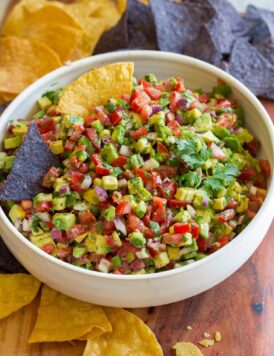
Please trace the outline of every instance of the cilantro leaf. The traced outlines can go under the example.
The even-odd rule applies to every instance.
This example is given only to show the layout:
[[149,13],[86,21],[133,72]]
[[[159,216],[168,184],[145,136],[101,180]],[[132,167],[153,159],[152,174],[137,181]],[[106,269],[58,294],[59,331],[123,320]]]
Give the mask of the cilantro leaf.
[[182,175],[179,180],[179,185],[182,186],[192,187],[196,187],[196,188],[201,184],[202,178],[201,174],[196,172],[189,172]]
[[193,169],[196,169],[202,166],[209,158],[210,154],[205,144],[201,142],[201,148],[200,145],[201,140],[200,142],[199,142],[194,139],[180,139],[178,140],[177,141],[177,150],[176,154],[185,162],[187,166]]

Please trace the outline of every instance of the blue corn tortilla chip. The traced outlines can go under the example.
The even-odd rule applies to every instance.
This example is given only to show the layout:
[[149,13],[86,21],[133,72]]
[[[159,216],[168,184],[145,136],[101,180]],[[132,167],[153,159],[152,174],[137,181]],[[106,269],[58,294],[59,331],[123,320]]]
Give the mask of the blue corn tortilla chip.
[[128,48],[129,42],[127,30],[127,12],[126,10],[122,17],[117,24],[102,36],[99,41],[94,51],[94,54],[98,54],[112,51],[116,51],[116,50]]
[[263,56],[274,66],[274,37],[269,37],[261,41],[254,44],[254,45]]
[[0,200],[4,201],[8,200],[17,201],[25,199],[30,199],[35,195],[46,190],[41,185],[44,176],[51,167],[60,165],[57,157],[53,155],[40,134],[35,122],[33,121],[30,125],[29,129],[21,146],[16,152],[15,158],[12,169],[0,190]]
[[250,5],[247,9],[245,14],[243,18],[245,22],[245,30],[244,35],[250,38],[254,42],[263,40],[269,37],[274,37],[274,12],[262,9],[257,8],[254,6]]
[[233,75],[249,88],[255,95],[271,99],[274,99],[274,67],[267,59],[263,57],[261,53],[245,39],[240,38],[235,41],[233,46],[228,67],[229,73]]
[[6,108],[7,108],[10,103],[11,102],[7,102],[1,105],[0,106],[0,116]]
[[0,238],[0,273],[28,273],[25,269],[17,260],[12,254],[6,246],[3,241],[1,237]]
[[216,10],[209,4],[206,1],[198,0],[194,2],[192,1],[174,2],[170,0],[150,0],[150,4],[155,22],[159,49],[163,51],[169,51],[179,53],[184,53],[185,47],[193,41],[197,36],[202,25],[210,21],[216,14]]
[[140,49],[157,50],[158,48],[156,34],[156,30],[153,16],[150,7],[143,4],[136,0],[128,0],[128,18],[127,25],[129,40],[128,49]]
[[230,24],[227,20],[227,17],[217,15],[217,16],[213,18],[210,22],[204,25],[207,29],[211,37],[214,41],[216,48],[218,48],[219,52],[223,54],[227,54],[230,53],[233,42],[234,42],[235,36],[232,32]]
[[189,44],[185,47],[184,54],[200,59],[220,67],[222,59],[222,55],[216,46],[214,41],[210,33],[205,25],[203,25],[200,30],[196,38]]

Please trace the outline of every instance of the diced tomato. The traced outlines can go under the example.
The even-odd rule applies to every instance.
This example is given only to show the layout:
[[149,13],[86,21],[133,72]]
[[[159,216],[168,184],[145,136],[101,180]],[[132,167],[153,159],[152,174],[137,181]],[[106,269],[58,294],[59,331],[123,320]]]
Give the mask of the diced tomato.
[[110,169],[109,169],[105,167],[97,166],[95,170],[96,175],[102,176],[106,176],[110,174]]
[[72,184],[76,185],[80,185],[82,183],[84,176],[81,172],[77,171],[72,171],[70,174],[70,176]]
[[155,100],[159,100],[161,96],[161,91],[152,86],[145,88],[145,92],[148,94],[151,99]]
[[22,200],[20,203],[21,208],[25,211],[29,211],[31,210],[33,205],[31,200]]
[[176,176],[177,172],[177,168],[175,167],[168,166],[166,165],[161,165],[158,169],[158,171],[162,179],[166,178],[170,178],[171,177]]
[[143,169],[139,168],[134,168],[133,171],[134,173],[140,177],[141,177],[141,178],[144,183],[148,183],[151,177],[151,175]]
[[177,109],[178,111],[179,106],[179,102],[181,98],[181,96],[179,92],[175,91],[174,91],[170,93],[170,111],[173,113],[175,113]]
[[162,184],[162,181],[160,176],[157,172],[153,171],[151,173],[152,179],[152,183],[154,188],[157,187],[161,184]]
[[220,147],[218,147],[213,141],[210,145],[210,149],[212,150],[211,156],[214,158],[221,160],[225,160],[226,158],[226,156]]
[[135,246],[130,243],[126,241],[124,241],[122,246],[117,250],[117,255],[121,256],[119,257],[124,257],[126,256],[128,252],[135,252],[136,250]]
[[116,216],[124,215],[126,214],[130,214],[131,212],[131,207],[130,202],[126,201],[122,202],[117,206],[115,210]]
[[218,119],[216,124],[218,125],[216,126],[222,126],[226,128],[231,128],[236,123],[237,119],[236,115],[229,113],[226,112],[226,113],[221,114]]
[[61,260],[62,258],[62,260],[66,258],[72,254],[72,248],[70,247],[60,247],[62,248],[57,248],[57,255]]
[[136,140],[141,137],[143,136],[147,136],[148,132],[146,128],[144,127],[142,127],[134,131],[130,131],[129,136],[130,134],[130,137],[134,139],[135,140]]
[[231,103],[230,101],[226,99],[221,99],[223,100],[218,101],[216,109],[218,110],[219,109],[231,107]]
[[112,234],[113,231],[115,231],[115,226],[113,222],[104,221],[102,224],[103,224],[103,233],[104,235],[108,235]]
[[116,244],[114,239],[112,235],[108,236],[106,238],[107,245],[111,247],[115,247]]
[[52,106],[47,110],[47,114],[51,116],[57,116],[61,113],[59,111],[58,112],[56,106]]
[[260,147],[260,142],[255,138],[250,142],[245,144],[245,148],[248,150],[251,155],[255,156],[257,153]]
[[82,162],[78,160],[77,156],[74,156],[70,158],[70,163],[73,167],[78,168],[79,168]]
[[181,132],[179,123],[175,120],[171,121],[166,125],[171,128],[174,136],[179,137],[181,136]]
[[269,177],[271,173],[271,169],[270,164],[268,160],[265,160],[259,159],[259,165],[261,169],[262,173],[264,176],[264,177],[268,178]]
[[64,151],[72,151],[75,145],[75,142],[72,141],[67,139],[64,146]]
[[218,242],[219,244],[220,242],[221,247],[225,246],[229,241],[229,237],[226,235],[225,235],[221,237],[217,240]]
[[220,213],[216,216],[217,220],[218,221],[223,223],[231,220],[235,217],[236,213],[235,209],[228,209]]
[[178,79],[180,80],[177,80],[177,84],[174,86],[174,90],[180,92],[186,91],[185,90],[185,86],[182,80]]
[[232,208],[236,208],[238,205],[239,204],[235,199],[231,198],[227,204],[226,208],[230,209]]
[[197,239],[197,243],[199,250],[199,251],[204,252],[206,252],[208,247],[207,240],[203,238],[198,237],[200,238]]
[[195,224],[192,224],[191,233],[193,237],[193,238],[198,239],[200,231],[200,230],[199,226]]
[[49,212],[52,206],[52,202],[50,201],[42,201],[37,204],[36,211],[39,212]]
[[203,93],[200,95],[199,94],[199,99],[200,103],[208,103],[209,102],[209,98],[207,94]]
[[146,105],[144,106],[143,106],[140,112],[140,116],[143,121],[147,121],[148,119],[152,114],[152,110],[151,106],[147,105]]
[[157,145],[157,150],[160,154],[161,153],[165,155],[168,155],[169,154],[169,150],[168,149],[165,145],[160,142],[158,142]]
[[43,140],[48,144],[52,141],[56,140],[56,136],[55,131],[49,131],[49,132],[42,134]]
[[96,121],[97,118],[94,116],[90,116],[86,118],[85,121],[85,126],[90,126],[92,122]]
[[169,113],[166,113],[165,117],[167,122],[169,122],[175,120],[175,114],[171,112],[167,112]]
[[149,229],[145,229],[143,233],[144,233],[144,236],[148,239],[150,238],[154,238],[155,236],[155,232],[153,230]]
[[86,128],[84,133],[91,142],[95,148],[100,149],[101,145],[100,144],[100,140],[98,136],[97,131],[95,128]]
[[164,222],[166,218],[166,214],[165,207],[167,200],[162,198],[157,197],[153,197],[153,209],[154,211],[152,216],[152,220],[158,222],[158,223],[162,223]]
[[142,79],[140,83],[141,83],[144,89],[151,87],[152,87],[152,84],[144,79]]
[[127,226],[127,231],[132,232],[137,230],[142,231],[146,228],[145,227],[141,219],[139,219],[136,215],[132,214],[129,214],[127,217],[127,223],[126,228]]
[[96,120],[98,119],[102,124],[104,126],[110,126],[110,120],[109,116],[104,113],[104,112],[100,110],[96,114]]
[[182,241],[182,237],[183,235],[179,233],[175,234],[167,234],[163,236],[163,243],[168,244],[176,245],[176,246],[180,244]]
[[153,200],[152,201],[154,209],[163,208],[165,208],[165,206],[167,202],[167,200],[162,198],[157,197],[153,197]]
[[80,172],[85,174],[85,173],[89,172],[89,163],[85,162],[84,162],[80,164],[79,170]]
[[79,213],[78,217],[81,224],[86,225],[87,225],[96,221],[96,220],[95,216],[90,212],[92,211],[86,210],[88,211],[79,212]]
[[171,181],[164,181],[159,187],[160,192],[162,197],[172,199],[174,196],[177,190],[177,183],[173,180],[169,180]]
[[88,229],[84,226],[80,224],[77,224],[75,225],[67,231],[67,238],[69,239],[73,239],[82,234],[86,232],[87,230]]
[[117,109],[111,114],[110,119],[110,121],[113,126],[115,126],[121,121],[123,117],[123,113],[122,110],[118,109]]
[[263,176],[257,176],[257,177],[254,182],[254,185],[259,188],[263,189],[267,189],[267,185],[266,178]]
[[167,205],[169,206],[167,207],[174,208],[178,208],[185,207],[189,204],[191,204],[191,201],[183,201],[175,199],[168,199]]
[[131,106],[133,111],[138,112],[140,112],[143,106],[144,106],[150,101],[150,97],[148,95],[145,91],[138,91],[137,95],[135,95],[136,91],[135,91],[132,96]]
[[50,131],[54,131],[55,127],[55,123],[53,119],[51,117],[45,116],[42,119],[36,120],[36,122],[38,129],[41,134],[44,134]]
[[176,223],[173,225],[174,231],[174,233],[177,234],[177,233],[180,234],[185,234],[190,232],[191,230],[190,224],[186,223]]
[[246,167],[245,166],[238,177],[238,179],[245,182],[250,181],[254,181],[257,177],[258,174],[257,173],[255,169],[249,166]]
[[121,156],[119,157],[112,162],[111,165],[115,167],[119,167],[121,168],[126,164],[128,159],[124,156]]
[[52,184],[55,180],[57,178],[61,175],[61,170],[59,169],[54,168],[56,167],[51,167],[47,173],[44,177],[42,182],[42,186],[47,188],[51,188]]
[[45,252],[46,252],[46,253],[51,255],[53,252],[55,248],[55,245],[52,243],[48,243],[44,245],[40,248]]
[[97,166],[101,164],[101,160],[99,155],[97,154],[92,154],[91,158],[93,163],[94,163],[95,166]]
[[250,210],[248,208],[245,212],[246,216],[250,219],[253,219],[256,214],[257,213]]
[[129,103],[130,99],[130,95],[128,94],[122,94],[121,99],[125,101],[127,103]]
[[153,206],[149,205],[148,204],[146,212],[142,220],[143,220],[144,224],[148,227],[150,227],[151,215],[152,211],[152,207]]
[[257,213],[261,206],[261,205],[260,201],[256,200],[258,201],[249,201],[248,206],[249,211],[251,211]]

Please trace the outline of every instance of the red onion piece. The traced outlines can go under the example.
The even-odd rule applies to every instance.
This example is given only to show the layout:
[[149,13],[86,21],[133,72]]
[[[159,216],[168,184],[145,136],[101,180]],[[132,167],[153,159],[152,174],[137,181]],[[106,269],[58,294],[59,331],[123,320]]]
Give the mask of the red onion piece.
[[145,267],[145,265],[144,261],[136,259],[137,260],[135,260],[130,264],[130,268],[133,270],[139,270]]
[[202,206],[206,207],[206,205],[207,207],[209,203],[209,199],[206,197],[204,197],[202,202]]
[[94,187],[96,188],[94,188],[97,194],[98,198],[99,201],[102,202],[107,200],[108,196],[107,192],[102,188],[97,186]]
[[68,194],[70,190],[70,187],[68,186],[64,186],[60,188],[59,191],[60,196],[62,196]]
[[152,114],[155,114],[163,110],[163,107],[160,105],[153,105],[152,108]]
[[179,109],[183,109],[188,107],[189,106],[188,104],[188,100],[184,98],[181,98],[178,103],[179,103]]
[[177,114],[179,115],[176,115],[175,119],[181,126],[183,123],[183,119],[181,114]]
[[126,235],[127,233],[126,227],[124,221],[123,223],[122,219],[118,218],[114,218],[113,221],[116,228],[118,230],[124,234],[122,235]]
[[51,236],[53,240],[58,240],[62,238],[62,231],[58,230],[52,230],[51,232]]
[[102,112],[104,108],[103,106],[97,106],[94,108],[94,112],[97,113]]

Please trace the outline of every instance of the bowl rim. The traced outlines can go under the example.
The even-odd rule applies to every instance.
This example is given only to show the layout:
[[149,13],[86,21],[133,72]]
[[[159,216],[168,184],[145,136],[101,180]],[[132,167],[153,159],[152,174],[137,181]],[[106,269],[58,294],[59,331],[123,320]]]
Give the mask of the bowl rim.
[[[96,66],[101,65],[100,62],[133,61],[136,59],[156,60],[160,58],[167,61],[174,60],[203,70],[223,79],[233,87],[237,89],[247,100],[252,101],[270,134],[272,143],[272,151],[274,156],[274,130],[272,122],[267,112],[263,106],[253,93],[236,78],[222,70],[210,64],[192,57],[174,53],[143,50],[129,50],[125,51],[110,52],[93,56],[67,64],[47,74],[39,79],[28,87],[20,94],[12,102],[1,115],[0,130],[4,128],[9,120],[11,114],[20,104],[26,98],[32,95],[35,90],[54,79],[58,76],[68,74],[82,67],[94,64]],[[196,269],[222,256],[229,249],[235,247],[240,244],[248,233],[252,231],[253,227],[267,212],[271,211],[271,199],[274,198],[274,177],[272,168],[272,177],[268,189],[266,197],[259,211],[246,228],[234,239],[228,244],[212,254],[194,263],[171,270],[148,274],[140,275],[118,275],[110,273],[106,273],[84,269],[58,259],[48,254],[36,246],[24,237],[15,227],[10,221],[0,206],[0,223],[4,223],[11,233],[35,253],[49,262],[57,265],[61,268],[82,274],[98,278],[133,281],[138,280],[144,280],[159,279]]]

